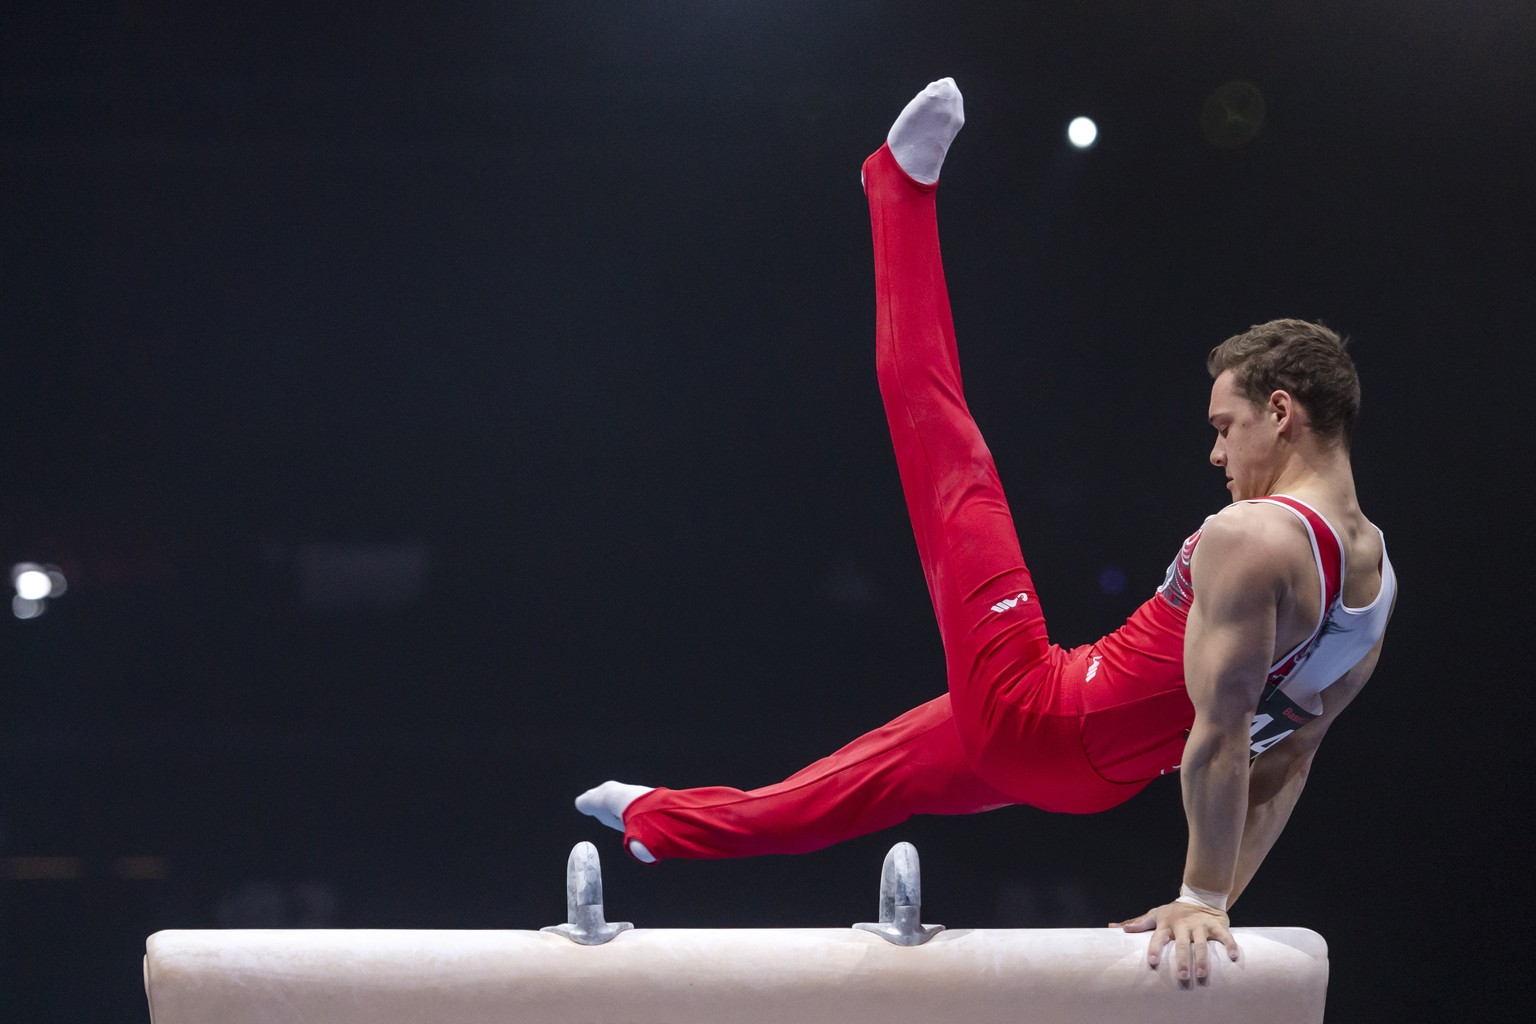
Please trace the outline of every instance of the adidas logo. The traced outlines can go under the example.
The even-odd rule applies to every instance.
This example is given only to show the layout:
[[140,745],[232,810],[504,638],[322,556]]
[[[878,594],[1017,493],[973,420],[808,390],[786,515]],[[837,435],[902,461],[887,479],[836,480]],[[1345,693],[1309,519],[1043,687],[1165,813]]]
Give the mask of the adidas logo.
[[996,613],[1004,612],[1015,607],[1021,603],[1027,603],[1028,599],[1027,593],[1019,593],[1016,597],[1003,600],[991,606],[991,610]]

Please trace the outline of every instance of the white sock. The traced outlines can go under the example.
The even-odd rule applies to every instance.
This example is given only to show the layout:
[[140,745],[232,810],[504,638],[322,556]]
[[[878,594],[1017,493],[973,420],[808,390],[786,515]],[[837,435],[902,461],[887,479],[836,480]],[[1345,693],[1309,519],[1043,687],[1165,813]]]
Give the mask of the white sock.
[[932,184],[938,180],[941,165],[954,138],[964,123],[963,99],[953,79],[946,77],[930,84],[907,104],[890,129],[886,143],[900,167],[912,178],[924,184]]
[[624,831],[623,815],[628,806],[637,798],[651,791],[653,787],[625,784],[610,780],[581,794],[575,801],[575,807],[579,812],[596,818],[605,825],[619,831]]

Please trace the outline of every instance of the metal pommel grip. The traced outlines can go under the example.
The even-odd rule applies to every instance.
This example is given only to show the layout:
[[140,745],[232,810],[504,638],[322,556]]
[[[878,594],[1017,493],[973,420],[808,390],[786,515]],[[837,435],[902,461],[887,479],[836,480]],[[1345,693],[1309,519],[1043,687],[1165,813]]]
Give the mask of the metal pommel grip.
[[945,927],[941,925],[923,925],[920,920],[921,898],[920,866],[917,851],[910,843],[902,842],[894,846],[887,854],[882,869],[880,887],[879,923],[857,923],[853,928],[874,932],[894,944],[904,946],[922,945]]
[[566,887],[568,922],[563,925],[543,927],[541,931],[558,933],[581,945],[600,945],[611,940],[621,932],[633,928],[632,922],[609,923],[604,920],[603,896],[600,863],[597,848],[591,842],[581,842],[574,847],[569,855],[566,876]]

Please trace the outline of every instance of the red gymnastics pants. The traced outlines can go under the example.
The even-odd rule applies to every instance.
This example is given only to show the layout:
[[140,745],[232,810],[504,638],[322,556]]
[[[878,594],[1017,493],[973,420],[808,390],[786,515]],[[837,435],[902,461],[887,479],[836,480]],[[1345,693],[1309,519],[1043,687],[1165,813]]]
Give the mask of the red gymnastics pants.
[[625,812],[625,848],[636,838],[659,860],[807,852],[900,823],[914,814],[967,814],[1022,802],[1048,810],[1089,813],[1117,805],[1147,784],[1108,782],[1093,769],[1084,753],[1076,680],[1083,680],[1085,648],[1070,653],[1052,645],[992,458],[965,404],[938,239],[934,186],[913,182],[883,145],[863,166],[872,222],[877,306],[877,374],[915,537],[945,651],[949,692],[899,717],[777,784],[751,791],[714,787],[680,790],[656,789],[635,800]]

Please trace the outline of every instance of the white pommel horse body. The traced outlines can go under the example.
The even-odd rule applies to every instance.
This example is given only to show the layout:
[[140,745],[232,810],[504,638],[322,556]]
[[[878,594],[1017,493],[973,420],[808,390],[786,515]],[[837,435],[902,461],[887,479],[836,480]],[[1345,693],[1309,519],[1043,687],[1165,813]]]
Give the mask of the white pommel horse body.
[[[1169,956],[1155,971],[1145,963],[1148,936],[1111,929],[947,929],[916,925],[916,903],[891,905],[883,876],[881,918],[887,924],[861,928],[747,929],[641,929],[602,924],[601,903],[570,904],[570,925],[539,931],[276,930],[162,931],[149,937],[144,967],[152,1024],[585,1024],[741,1022],[745,1024],[888,1024],[895,1020],[1078,1024],[1123,1020],[1144,1024],[1218,1019],[1257,1024],[1314,1024],[1323,1020],[1328,970],[1326,945],[1319,934],[1300,928],[1235,928],[1243,953],[1236,963],[1214,950],[1205,984],[1180,985]],[[577,935],[579,910],[606,930],[601,936]]]

